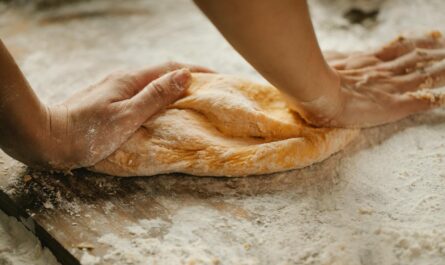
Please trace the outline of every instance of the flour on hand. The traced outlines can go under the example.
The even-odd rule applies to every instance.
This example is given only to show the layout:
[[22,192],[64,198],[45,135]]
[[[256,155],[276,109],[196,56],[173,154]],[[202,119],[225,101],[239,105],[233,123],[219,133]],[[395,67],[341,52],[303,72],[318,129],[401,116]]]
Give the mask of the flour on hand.
[[271,86],[257,84],[236,77],[213,74],[194,74],[192,84],[189,90],[189,95],[178,101],[162,114],[146,123],[121,147],[110,156],[90,169],[95,171],[120,176],[147,176],[165,173],[178,172],[201,176],[241,176],[274,173],[304,167],[325,159],[332,154],[340,150],[357,135],[358,131],[349,129],[315,128],[308,125],[294,112],[289,109],[277,89]]

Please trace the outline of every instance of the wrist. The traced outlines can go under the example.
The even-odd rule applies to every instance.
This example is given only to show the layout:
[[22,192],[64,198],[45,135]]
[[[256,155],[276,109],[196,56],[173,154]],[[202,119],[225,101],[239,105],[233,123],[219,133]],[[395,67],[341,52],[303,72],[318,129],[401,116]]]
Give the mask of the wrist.
[[317,91],[318,93],[308,100],[293,100],[290,107],[297,111],[306,122],[315,126],[330,126],[331,121],[341,113],[343,106],[344,98],[341,92],[341,79],[337,72],[333,69],[329,68],[326,74],[321,77],[318,82],[314,83],[314,86],[318,87]]
[[54,169],[68,170],[74,167],[73,159],[72,157],[74,152],[71,152],[73,144],[70,139],[69,134],[69,113],[67,107],[64,105],[57,105],[55,106],[50,106],[46,107],[46,131],[45,138],[41,141],[42,145],[41,151],[45,166]]

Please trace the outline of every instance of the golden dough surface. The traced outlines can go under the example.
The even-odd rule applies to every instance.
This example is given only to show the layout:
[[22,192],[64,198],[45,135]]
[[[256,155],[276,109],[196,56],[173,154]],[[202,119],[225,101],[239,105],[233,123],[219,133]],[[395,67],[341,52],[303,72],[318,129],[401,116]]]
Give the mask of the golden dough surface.
[[277,89],[271,86],[254,83],[238,77],[215,74],[193,74],[193,80],[186,96],[173,104],[164,112],[146,122],[133,136],[111,155],[89,169],[94,171],[119,176],[149,176],[158,174],[178,172],[201,176],[224,176],[229,177],[265,174],[301,168],[323,160],[340,150],[358,134],[358,130],[347,129],[315,128],[308,125],[294,112],[288,108]]

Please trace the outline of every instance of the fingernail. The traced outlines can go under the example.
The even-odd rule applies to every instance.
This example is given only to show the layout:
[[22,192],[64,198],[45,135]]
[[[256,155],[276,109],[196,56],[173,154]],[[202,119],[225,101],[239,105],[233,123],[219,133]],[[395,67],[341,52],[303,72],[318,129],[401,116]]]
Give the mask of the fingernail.
[[190,86],[191,82],[191,75],[190,71],[186,68],[183,68],[183,69],[175,71],[172,78],[173,78],[173,82],[177,85],[176,86],[182,90],[184,90],[188,88]]

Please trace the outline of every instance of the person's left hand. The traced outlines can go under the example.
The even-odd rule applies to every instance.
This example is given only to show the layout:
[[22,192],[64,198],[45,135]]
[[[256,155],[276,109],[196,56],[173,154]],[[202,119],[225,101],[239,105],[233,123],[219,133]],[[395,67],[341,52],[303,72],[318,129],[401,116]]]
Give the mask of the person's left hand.
[[326,95],[312,102],[301,103],[303,116],[308,123],[320,127],[341,127],[358,128],[379,125],[395,121],[413,114],[439,107],[445,99],[445,95],[434,89],[445,85],[445,41],[439,32],[433,32],[422,37],[412,38],[400,37],[376,50],[364,52],[357,52],[348,54],[336,53],[325,54],[326,59],[338,77],[338,89],[333,89],[331,95]]
[[80,167],[90,166],[105,158],[113,152],[139,128],[145,121],[182,96],[191,83],[191,72],[210,72],[208,68],[174,63],[167,64],[138,71],[117,73],[109,76],[99,83],[77,93],[60,105],[48,107],[48,139],[42,149],[45,163],[55,169],[70,169]]

